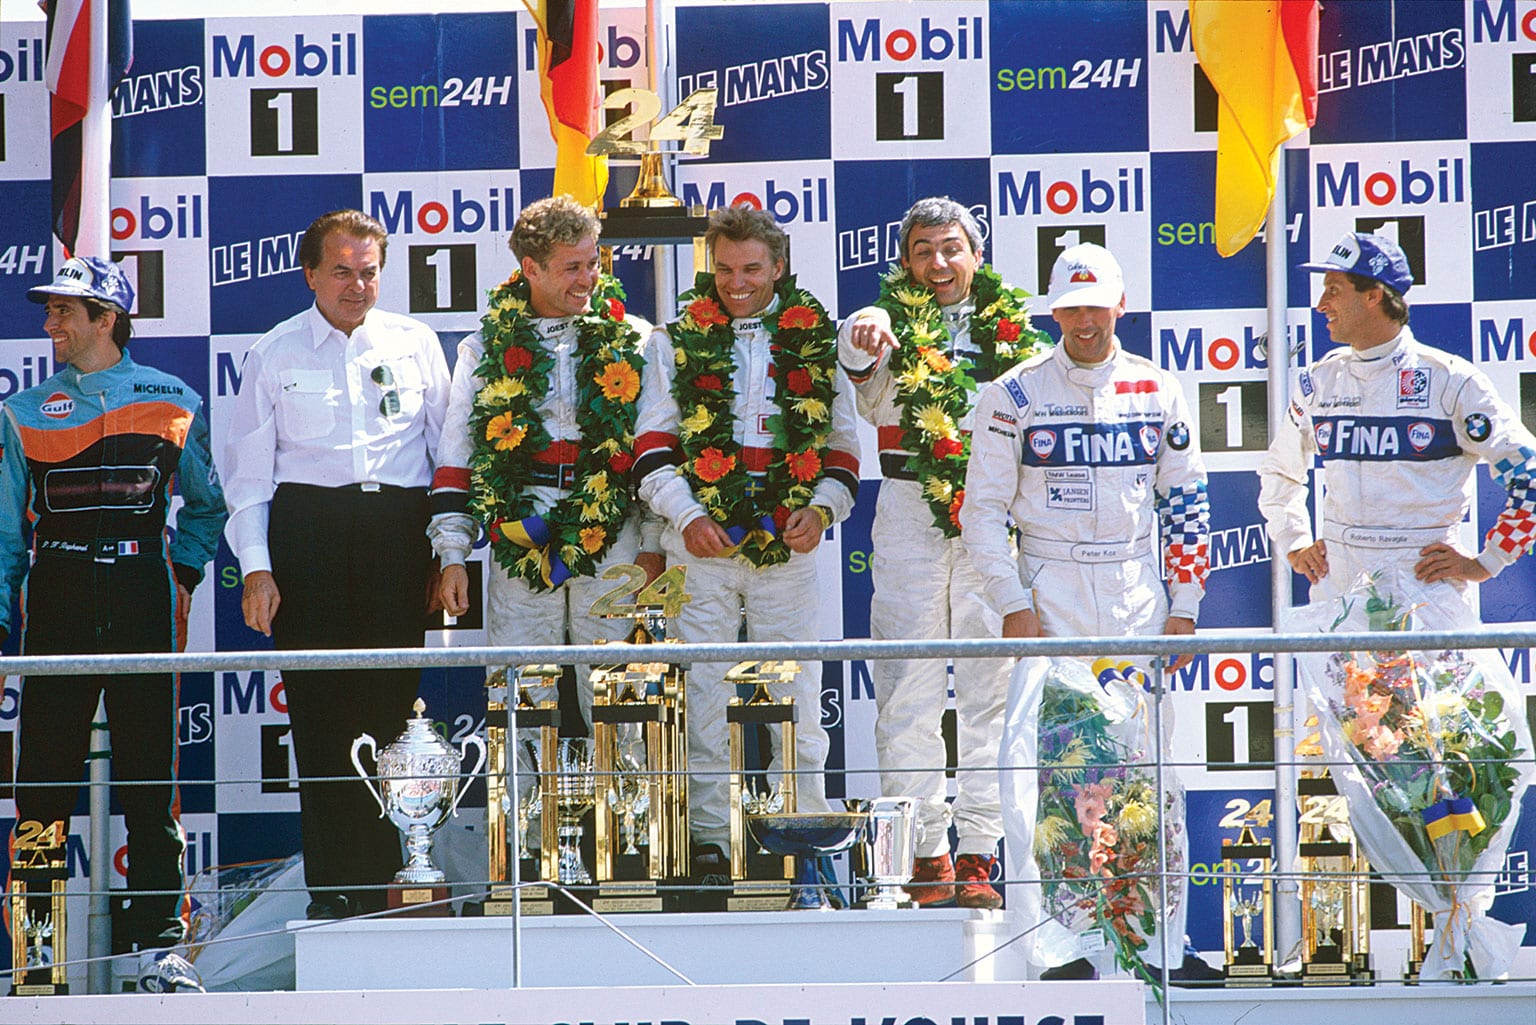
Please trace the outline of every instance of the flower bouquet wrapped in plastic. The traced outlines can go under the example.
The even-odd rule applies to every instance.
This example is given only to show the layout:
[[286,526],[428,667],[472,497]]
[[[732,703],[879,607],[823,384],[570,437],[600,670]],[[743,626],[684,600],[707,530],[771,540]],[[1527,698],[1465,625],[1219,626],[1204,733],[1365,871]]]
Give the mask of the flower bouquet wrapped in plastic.
[[[1298,655],[1296,660],[1316,715],[1322,747],[1350,811],[1351,824],[1365,854],[1386,879],[1434,915],[1435,937],[1422,966],[1420,978],[1493,977],[1508,971],[1525,929],[1489,919],[1486,914],[1516,821],[1521,795],[1532,778],[1532,741],[1517,688],[1496,650],[1362,650]],[[1479,625],[1463,602],[1436,597],[1437,587],[1397,579],[1386,594],[1374,578],[1364,577],[1339,597],[1317,602],[1297,614],[1304,628],[1338,632],[1469,629]]]
[[[1153,707],[1141,671],[1121,661],[1023,658],[1012,686],[1003,740],[1003,806],[1011,860],[1010,875],[1026,884],[1009,890],[1028,928],[1034,929],[1031,960],[1048,968],[1081,958],[1101,964],[1107,960],[1152,982],[1161,956],[1158,926],[1167,928],[1175,968],[1182,951],[1186,849],[1182,791],[1171,768],[1165,769],[1161,797],[1157,785]],[[1158,841],[1158,801],[1162,801],[1168,863],[1168,906],[1162,909]],[[1171,717],[1164,716],[1164,734],[1171,734]]]

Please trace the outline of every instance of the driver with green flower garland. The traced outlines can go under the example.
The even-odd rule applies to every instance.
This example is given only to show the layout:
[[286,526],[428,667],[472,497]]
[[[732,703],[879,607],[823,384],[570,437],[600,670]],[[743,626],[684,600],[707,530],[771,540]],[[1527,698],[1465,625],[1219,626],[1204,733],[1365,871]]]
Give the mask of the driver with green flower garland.
[[[639,562],[652,579],[665,567],[657,545],[642,543],[641,510],[629,492],[643,344],[651,325],[625,313],[619,284],[598,271],[599,219],[568,195],[530,203],[517,218],[509,243],[520,265],[508,281],[492,291],[480,331],[460,341],[432,485],[429,536],[443,567],[438,593],[448,614],[464,615],[471,605],[465,560],[483,528],[497,569],[488,572],[487,637],[492,645],[551,645],[623,639],[630,623],[590,616],[591,605],[614,585],[600,576],[608,566]],[[582,714],[590,720],[592,688],[586,666],[576,667]],[[535,701],[555,700],[555,687],[531,688]]]
[[[748,637],[752,642],[811,641],[819,638],[816,549],[825,530],[849,514],[858,489],[858,440],[851,388],[837,365],[835,327],[822,305],[784,272],[788,237],[767,212],[745,208],[715,210],[705,237],[716,267],[678,300],[684,315],[654,332],[647,350],[634,473],[640,496],[667,524],[661,541],[671,563],[688,562],[688,601],[677,622],[678,635],[686,643],[730,643],[738,639],[744,607]],[[723,681],[728,663],[693,663],[687,696],[690,778],[690,828],[695,847],[694,875],[706,881],[727,875],[728,811],[726,706],[735,689]],[[822,773],[830,742],[821,723],[819,674],[801,670],[789,692],[796,702],[797,811],[828,812]]]
[[[901,265],[883,278],[879,300],[845,320],[839,334],[839,358],[856,391],[859,412],[877,428],[882,476],[873,525],[871,636],[876,639],[939,639],[1001,636],[1002,614],[987,601],[983,581],[959,537],[958,516],[963,501],[975,388],[1048,346],[1048,339],[1029,324],[1026,292],[1007,286],[983,259],[981,229],[969,209],[947,196],[921,199],[908,210],[899,229]],[[952,806],[946,802],[946,749],[940,726],[950,684],[944,660],[881,660],[871,663],[877,711],[876,740],[883,794],[916,799],[918,835],[911,893],[921,907],[953,900],[962,907],[997,908],[1003,900],[989,882],[1003,828],[996,766],[1012,663],[1003,659],[958,659],[953,662],[957,741],[957,796]],[[951,861],[948,833],[952,822],[957,832],[957,862]]]

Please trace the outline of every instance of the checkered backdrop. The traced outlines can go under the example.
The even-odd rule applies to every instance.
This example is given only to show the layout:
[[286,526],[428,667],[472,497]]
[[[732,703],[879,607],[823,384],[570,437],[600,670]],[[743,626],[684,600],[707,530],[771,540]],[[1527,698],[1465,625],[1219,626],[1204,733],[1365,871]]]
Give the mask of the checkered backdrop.
[[[948,193],[972,207],[987,234],[987,253],[1007,279],[1040,293],[1056,253],[1079,240],[1105,243],[1124,263],[1130,311],[1118,328],[1124,345],[1176,373],[1188,392],[1212,475],[1214,544],[1203,631],[1267,629],[1271,564],[1252,468],[1267,439],[1263,246],[1222,261],[1211,246],[1216,97],[1195,62],[1183,0],[1063,0],[716,4],[681,2],[675,10],[675,96],[712,85],[724,134],[707,159],[681,164],[675,191],[710,208],[743,201],[769,209],[791,232],[793,271],[841,316],[874,299],[904,209],[919,196]],[[504,12],[139,20],[134,68],[114,99],[112,245],[138,286],[134,358],[178,374],[206,397],[216,453],[221,449],[245,351],[263,331],[310,302],[296,259],[299,234],[319,211],[355,205],[381,218],[394,238],[382,303],[434,326],[451,361],[459,338],[476,327],[480,298],[509,272],[508,229],[521,205],[550,191],[553,149],[538,91],[533,24],[520,8]],[[1319,125],[1285,157],[1287,262],[1295,264],[1348,229],[1383,231],[1403,244],[1415,272],[1413,323],[1418,336],[1475,361],[1533,427],[1536,409],[1536,0],[1398,0],[1375,4],[1327,4],[1322,14]],[[288,853],[298,847],[295,793],[281,678],[262,671],[191,675],[184,680],[181,745],[190,870]],[[50,236],[42,22],[0,22],[0,369],[0,401],[50,374],[50,351],[25,288],[49,279],[60,255]],[[1273,758],[1270,658],[1237,652],[1200,658],[1176,677],[1177,749],[1205,764],[1187,771],[1194,868],[1209,868],[1243,817],[1273,814],[1270,773],[1248,766]],[[878,482],[869,480],[854,515],[822,545],[824,637],[868,635],[870,525]],[[827,665],[821,714],[834,735],[832,768],[872,768],[873,696],[867,664]],[[223,547],[193,607],[192,648],[235,650],[265,646],[240,620],[238,567]],[[634,7],[603,11],[601,77],[607,90],[645,83],[642,13]],[[481,728],[484,701],[478,670],[425,673],[422,692],[452,739]],[[1487,623],[1536,623],[1536,559],[1526,559],[1480,590]],[[1536,833],[1531,799],[1493,913],[1506,920],[1536,922],[1528,864]],[[1306,363],[1327,349],[1306,273],[1290,275],[1287,345]],[[1219,885],[1196,879],[1190,932],[1203,949],[1220,948]],[[623,247],[615,256],[635,309],[652,314],[649,252]],[[429,639],[430,644],[484,643],[479,606]],[[1480,472],[1478,509],[1463,538],[1474,545],[1503,502]],[[20,685],[7,676],[0,704],[0,765],[7,765]],[[1531,648],[1504,652],[1518,682],[1532,695]],[[851,773],[828,790],[869,796],[878,778]],[[84,874],[83,816],[71,840],[76,880]],[[1407,916],[1386,901],[1378,925],[1401,925]]]

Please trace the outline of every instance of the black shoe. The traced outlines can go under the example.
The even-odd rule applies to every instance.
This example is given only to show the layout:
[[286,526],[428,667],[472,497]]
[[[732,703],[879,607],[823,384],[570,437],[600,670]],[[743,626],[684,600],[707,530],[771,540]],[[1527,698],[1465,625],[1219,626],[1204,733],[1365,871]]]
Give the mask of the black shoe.
[[1077,959],[1065,964],[1046,969],[1040,973],[1040,980],[1045,981],[1093,980],[1098,978],[1098,974],[1092,963],[1085,959]]
[[[1186,953],[1180,967],[1169,972],[1168,979],[1171,984],[1180,986],[1201,985],[1224,980],[1225,976],[1221,970],[1212,967],[1201,958],[1193,954]],[[1160,973],[1154,972],[1154,977]]]
[[348,918],[359,913],[353,902],[346,894],[338,893],[317,894],[309,903],[306,910],[306,919],[314,921],[325,920],[338,920]]

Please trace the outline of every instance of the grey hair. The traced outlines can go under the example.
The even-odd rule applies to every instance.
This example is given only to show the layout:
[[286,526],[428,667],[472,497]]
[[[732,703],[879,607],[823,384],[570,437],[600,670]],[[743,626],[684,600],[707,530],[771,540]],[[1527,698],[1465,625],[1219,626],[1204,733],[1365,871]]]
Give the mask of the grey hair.
[[969,209],[960,203],[947,196],[922,198],[913,204],[902,220],[899,233],[899,248],[903,258],[908,257],[908,243],[911,233],[918,228],[936,227],[955,223],[959,225],[969,240],[973,252],[980,257],[983,251],[983,241],[980,226]]

